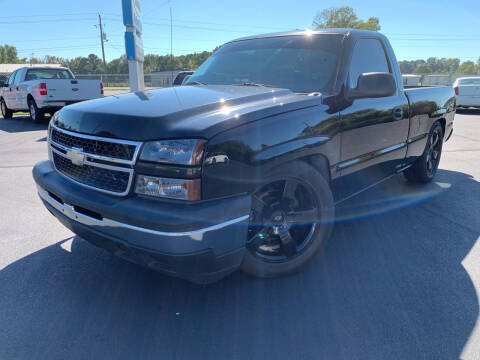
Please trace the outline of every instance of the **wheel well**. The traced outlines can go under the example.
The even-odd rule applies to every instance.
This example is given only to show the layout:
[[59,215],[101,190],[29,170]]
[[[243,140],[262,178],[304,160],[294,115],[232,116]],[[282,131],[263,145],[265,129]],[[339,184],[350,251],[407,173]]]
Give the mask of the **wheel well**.
[[28,94],[27,97],[27,102],[30,100],[34,100],[33,96],[30,94]]
[[446,124],[446,120],[443,118],[441,119],[439,119],[438,122],[440,123],[442,127],[443,135],[445,135]]
[[306,162],[312,166],[320,172],[330,186],[331,182],[330,165],[328,160],[324,155],[318,154],[314,154],[316,155],[312,155],[299,159]]

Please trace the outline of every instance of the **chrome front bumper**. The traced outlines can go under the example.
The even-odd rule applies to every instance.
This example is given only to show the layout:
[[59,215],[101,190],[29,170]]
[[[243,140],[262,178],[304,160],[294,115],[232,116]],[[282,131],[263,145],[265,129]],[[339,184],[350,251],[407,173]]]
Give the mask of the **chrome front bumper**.
[[101,217],[101,218],[92,217],[81,212],[72,205],[60,202],[52,196],[44,189],[39,186],[37,186],[38,193],[41,198],[61,213],[70,219],[78,222],[84,225],[99,227],[107,227],[139,232],[151,235],[173,237],[189,236],[192,240],[201,241],[205,233],[222,229],[231,225],[237,224],[248,220],[249,216],[248,214],[243,216],[210,226],[191,231],[179,232],[166,232],[140,227],[120,222],[110,219]]

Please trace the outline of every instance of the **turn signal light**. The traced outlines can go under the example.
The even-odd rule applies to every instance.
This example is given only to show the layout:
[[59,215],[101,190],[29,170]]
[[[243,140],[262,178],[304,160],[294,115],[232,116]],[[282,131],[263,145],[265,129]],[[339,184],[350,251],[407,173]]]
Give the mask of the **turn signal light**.
[[201,199],[201,186],[200,179],[189,180],[169,178],[162,178],[153,176],[139,175],[137,177],[135,188],[135,193],[145,195],[156,197],[183,200],[196,201]]

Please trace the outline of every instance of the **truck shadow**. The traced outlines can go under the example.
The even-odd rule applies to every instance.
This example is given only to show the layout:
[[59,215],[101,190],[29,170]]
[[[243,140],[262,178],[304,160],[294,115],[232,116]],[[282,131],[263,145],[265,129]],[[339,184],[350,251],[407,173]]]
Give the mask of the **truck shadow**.
[[325,249],[302,273],[281,279],[259,280],[237,272],[221,282],[203,287],[165,276],[118,259],[76,237],[59,242],[12,263],[0,272],[0,358],[16,358],[81,359],[85,358],[228,359],[232,358],[313,359],[414,359],[419,358],[452,359],[459,357],[474,328],[478,314],[478,301],[473,283],[462,263],[480,236],[480,183],[465,173],[440,170],[435,183],[425,186],[408,186],[400,176],[393,178],[381,187],[340,208],[341,219]]
[[8,133],[15,133],[32,131],[43,130],[47,129],[50,117],[46,117],[45,120],[40,123],[33,123],[28,115],[22,116],[24,115],[16,115],[11,119],[5,119],[0,116],[0,131],[4,131]]

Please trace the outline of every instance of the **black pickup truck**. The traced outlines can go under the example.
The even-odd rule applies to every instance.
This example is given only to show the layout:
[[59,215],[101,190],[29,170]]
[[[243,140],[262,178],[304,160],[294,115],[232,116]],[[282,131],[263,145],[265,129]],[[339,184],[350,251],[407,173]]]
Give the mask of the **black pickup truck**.
[[332,231],[336,204],[402,171],[411,182],[426,183],[434,177],[439,163],[443,144],[452,135],[456,95],[451,87],[404,89],[397,61],[387,38],[376,32],[345,29],[329,29],[322,31],[301,31],[263,35],[234,40],[222,46],[195,72],[184,86],[114,96],[65,107],[52,118],[48,130],[49,160],[35,165],[33,172],[39,194],[46,208],[67,227],[84,239],[130,261],[198,283],[214,282],[239,268],[260,277],[280,276],[299,270],[319,251]]

